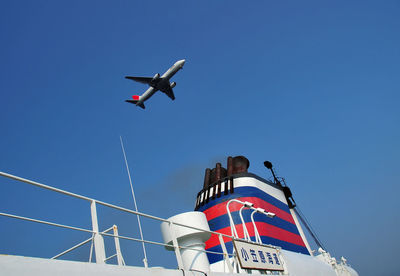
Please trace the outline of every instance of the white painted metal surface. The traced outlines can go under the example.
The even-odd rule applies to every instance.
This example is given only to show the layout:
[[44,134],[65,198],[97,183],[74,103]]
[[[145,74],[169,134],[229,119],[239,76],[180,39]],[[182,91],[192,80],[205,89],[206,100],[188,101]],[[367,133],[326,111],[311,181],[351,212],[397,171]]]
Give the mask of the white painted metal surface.
[[281,190],[270,185],[267,185],[263,182],[255,178],[251,177],[240,177],[235,179],[235,188],[240,187],[246,186],[247,187],[251,186],[256,187],[261,190],[277,199],[278,200],[285,204],[287,204],[286,198]]
[[298,220],[296,213],[293,209],[289,209],[291,214],[293,218],[297,228],[303,241],[306,246],[307,250],[308,250],[310,255],[313,256],[313,251],[312,251],[307,239],[301,226]]
[[93,200],[91,203],[91,211],[92,225],[92,229],[94,233],[94,246],[96,259],[96,263],[103,264],[105,263],[106,256],[105,253],[104,241],[102,235],[100,235],[98,225],[97,213],[96,206],[96,201]]
[[[161,225],[161,230],[164,242],[167,244],[173,244],[175,237],[179,245],[185,247],[179,249],[184,269],[189,270],[196,270],[205,272],[209,272],[209,262],[205,251],[205,243],[211,236],[211,234],[207,232],[191,229],[173,224],[176,223],[185,224],[208,231],[210,231],[206,217],[204,213],[194,211],[180,214],[167,219],[172,222],[172,224],[164,222]],[[166,248],[170,250],[171,246]]]
[[204,276],[204,273],[198,272],[186,272],[185,274],[179,270],[160,268],[149,268],[126,266],[122,266],[103,264],[88,263],[71,261],[45,259],[28,257],[0,255],[0,276],[69,276],[73,275],[96,276],[189,276]]
[[282,250],[282,255],[288,272],[292,275],[314,275],[333,276],[337,276],[334,270],[331,266],[316,258],[311,256],[299,253],[292,252],[290,251]]
[[113,225],[112,230],[113,228],[114,240],[116,253],[118,266],[119,265],[125,265],[125,262],[122,255],[121,251],[120,244],[118,236],[119,236],[118,231],[118,227],[115,225]]

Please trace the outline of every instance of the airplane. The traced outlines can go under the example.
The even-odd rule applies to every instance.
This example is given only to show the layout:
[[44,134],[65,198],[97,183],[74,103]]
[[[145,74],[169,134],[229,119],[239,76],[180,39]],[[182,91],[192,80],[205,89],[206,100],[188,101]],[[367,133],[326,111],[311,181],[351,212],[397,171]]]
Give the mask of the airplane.
[[183,68],[185,61],[184,59],[178,61],[163,74],[162,76],[158,73],[153,76],[155,77],[141,77],[127,76],[124,78],[146,84],[150,86],[141,96],[137,95],[132,96],[133,100],[125,100],[128,102],[145,109],[144,102],[150,98],[155,92],[160,91],[164,93],[174,101],[175,97],[172,89],[176,86],[176,82],[170,83],[170,78],[172,78],[179,70]]

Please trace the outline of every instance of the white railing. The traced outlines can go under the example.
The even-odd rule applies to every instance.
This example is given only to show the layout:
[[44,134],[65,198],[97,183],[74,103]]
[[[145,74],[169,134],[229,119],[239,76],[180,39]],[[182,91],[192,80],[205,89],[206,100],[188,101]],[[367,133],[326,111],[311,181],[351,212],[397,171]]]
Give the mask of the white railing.
[[[229,259],[235,255],[227,252],[223,238],[235,239],[242,240],[232,236],[212,231],[208,231],[198,228],[171,221],[158,217],[132,210],[112,204],[70,192],[50,186],[26,179],[6,173],[0,171],[0,176],[6,177],[11,179],[29,184],[38,187],[90,202],[92,226],[91,230],[78,227],[21,216],[0,212],[0,216],[2,216],[59,227],[84,232],[91,233],[92,237],[53,257],[55,259],[81,246],[90,242],[94,244],[96,263],[104,263],[111,258],[116,257],[119,265],[125,264],[121,252],[119,244],[119,239],[121,239],[167,247],[173,247],[174,249],[179,269],[183,269],[183,265],[182,258],[180,254],[180,249],[187,249],[214,254],[223,255],[224,260],[228,268],[229,272],[233,272],[233,266]],[[150,219],[169,223],[173,245],[158,242],[119,235],[116,227],[110,228],[102,232],[99,232],[97,213],[96,205],[97,204],[135,215],[141,216]],[[186,227],[195,230],[217,235],[223,252],[195,249],[179,245],[173,230],[175,226]],[[116,248],[116,253],[106,258],[103,236],[113,237]],[[89,260],[91,262],[93,245],[92,245]],[[108,233],[111,229],[115,229],[113,234]]]
[[[113,230],[114,236],[115,251],[116,253],[110,256],[105,258],[105,262],[115,257],[117,257],[117,262],[119,266],[125,265],[125,261],[124,261],[120,247],[120,245],[118,235],[118,228],[115,224],[113,226],[109,228],[102,232],[100,233],[102,234],[106,233],[112,230]],[[89,262],[92,262],[93,251],[94,241],[94,234],[92,234],[92,237],[58,254],[51,258],[52,259],[56,259],[80,247],[90,242],[91,242],[91,244],[89,256]]]

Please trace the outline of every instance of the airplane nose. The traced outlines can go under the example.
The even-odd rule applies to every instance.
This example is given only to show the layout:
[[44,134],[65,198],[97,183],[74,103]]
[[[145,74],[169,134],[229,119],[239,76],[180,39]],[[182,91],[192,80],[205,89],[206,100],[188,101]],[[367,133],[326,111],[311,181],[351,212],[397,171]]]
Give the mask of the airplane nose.
[[181,59],[183,60],[180,60],[176,63],[182,66],[185,64],[185,59]]

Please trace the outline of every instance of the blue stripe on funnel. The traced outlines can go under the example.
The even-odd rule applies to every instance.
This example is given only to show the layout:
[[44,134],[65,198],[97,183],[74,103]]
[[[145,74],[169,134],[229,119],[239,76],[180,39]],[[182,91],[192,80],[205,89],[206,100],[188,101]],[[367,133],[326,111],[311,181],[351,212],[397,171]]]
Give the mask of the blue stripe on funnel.
[[[254,216],[254,222],[264,222],[295,234],[300,235],[296,225],[289,222],[278,217],[270,218],[263,214],[256,213]],[[212,230],[213,231],[217,231],[223,228],[230,227],[230,224],[228,215],[222,215],[211,220],[207,222]],[[253,210],[245,209],[242,212],[245,223],[251,222],[250,216],[252,211]],[[239,211],[231,212],[235,225],[242,224],[239,216]]]
[[210,199],[209,203],[205,203],[205,205],[199,207],[198,211],[202,212],[209,208],[214,206],[220,203],[228,201],[231,199],[235,199],[241,197],[257,197],[269,203],[286,212],[290,214],[290,211],[288,205],[284,203],[272,196],[255,187],[250,187],[239,187],[234,189],[234,193],[226,195],[222,194],[220,198]]

